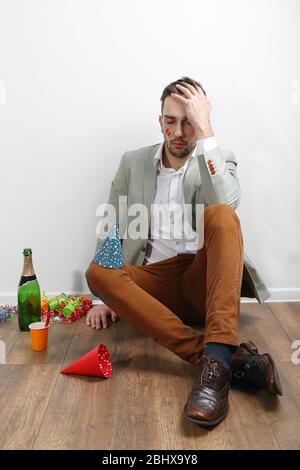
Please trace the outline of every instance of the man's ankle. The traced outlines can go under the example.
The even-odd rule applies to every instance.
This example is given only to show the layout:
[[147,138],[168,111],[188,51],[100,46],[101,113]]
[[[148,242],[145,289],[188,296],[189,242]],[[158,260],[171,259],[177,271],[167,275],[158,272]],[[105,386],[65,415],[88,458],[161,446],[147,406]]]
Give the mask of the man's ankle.
[[212,357],[220,361],[223,366],[228,369],[230,368],[233,356],[236,350],[236,346],[231,345],[222,343],[210,342],[206,344],[204,348],[203,355],[207,357]]

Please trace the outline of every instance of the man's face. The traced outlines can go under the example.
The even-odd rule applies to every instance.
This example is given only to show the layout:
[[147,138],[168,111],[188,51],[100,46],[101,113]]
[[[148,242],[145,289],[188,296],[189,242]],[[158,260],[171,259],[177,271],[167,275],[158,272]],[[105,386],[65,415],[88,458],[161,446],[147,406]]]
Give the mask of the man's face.
[[196,140],[194,128],[192,126],[189,122],[185,114],[184,104],[178,103],[173,97],[169,96],[165,99],[164,103],[162,116],[159,116],[159,121],[161,126],[161,130],[164,136],[165,145],[172,156],[182,159],[188,156],[193,150],[196,144]]

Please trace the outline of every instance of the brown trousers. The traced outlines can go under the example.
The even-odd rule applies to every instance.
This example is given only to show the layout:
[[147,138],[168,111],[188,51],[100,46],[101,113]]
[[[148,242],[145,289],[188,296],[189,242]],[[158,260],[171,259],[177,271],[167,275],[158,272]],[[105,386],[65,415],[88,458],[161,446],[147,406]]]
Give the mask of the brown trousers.
[[[86,273],[86,278],[90,289],[93,294],[102,298],[106,305],[144,334],[151,337],[160,345],[167,348],[184,360],[196,365],[203,352],[204,343],[217,342],[233,345],[238,345],[237,333],[240,308],[240,297],[243,268],[243,241],[239,220],[234,210],[226,204],[214,204],[204,209],[204,246],[194,254],[180,254],[162,261],[142,266],[131,265],[127,263],[121,268],[115,269],[105,268],[92,261]],[[188,324],[205,325],[205,334],[201,334]]]

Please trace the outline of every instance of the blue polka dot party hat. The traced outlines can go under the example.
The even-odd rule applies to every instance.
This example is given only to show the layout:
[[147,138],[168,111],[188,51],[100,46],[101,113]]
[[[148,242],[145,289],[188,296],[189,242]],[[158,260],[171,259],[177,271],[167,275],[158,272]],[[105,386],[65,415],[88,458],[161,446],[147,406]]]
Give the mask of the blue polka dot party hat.
[[94,257],[94,261],[98,264],[104,267],[109,268],[121,268],[124,264],[124,258],[121,244],[118,224],[114,224],[99,250],[96,253]]

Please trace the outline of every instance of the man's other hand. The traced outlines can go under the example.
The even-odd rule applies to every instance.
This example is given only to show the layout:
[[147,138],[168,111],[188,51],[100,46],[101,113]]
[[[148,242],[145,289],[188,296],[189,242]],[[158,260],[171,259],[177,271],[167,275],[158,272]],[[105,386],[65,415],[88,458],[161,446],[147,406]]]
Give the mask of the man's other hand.
[[107,328],[110,324],[110,320],[115,323],[118,317],[116,313],[112,311],[109,307],[103,304],[98,305],[94,305],[87,313],[86,318],[86,325],[96,329]]

